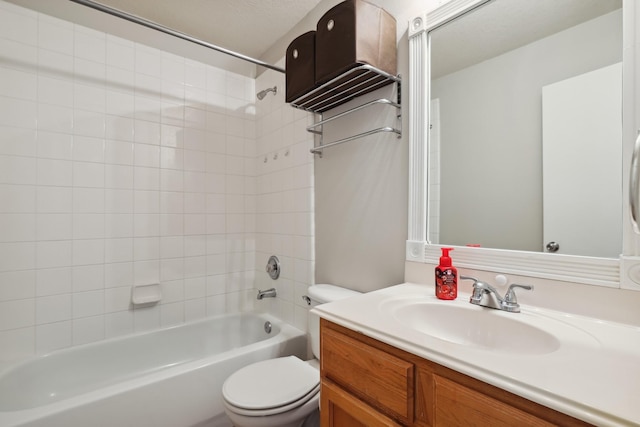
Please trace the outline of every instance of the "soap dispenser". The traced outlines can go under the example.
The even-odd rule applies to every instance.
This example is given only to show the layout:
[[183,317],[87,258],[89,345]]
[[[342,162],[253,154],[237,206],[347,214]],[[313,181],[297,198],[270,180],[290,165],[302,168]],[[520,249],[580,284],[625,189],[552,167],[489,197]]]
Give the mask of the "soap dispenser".
[[435,292],[438,299],[447,300],[454,300],[457,296],[457,269],[453,266],[449,253],[454,248],[441,248],[442,252],[442,256],[440,257],[439,264],[435,269]]

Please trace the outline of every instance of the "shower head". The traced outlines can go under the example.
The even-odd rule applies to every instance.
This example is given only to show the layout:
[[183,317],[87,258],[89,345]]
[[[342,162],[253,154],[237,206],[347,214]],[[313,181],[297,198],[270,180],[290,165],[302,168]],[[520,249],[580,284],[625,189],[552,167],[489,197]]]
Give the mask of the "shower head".
[[267,94],[267,93],[272,92],[275,94],[273,95],[277,94],[277,86],[272,87],[274,88],[269,88],[261,91],[257,93],[257,96],[258,100],[263,100]]

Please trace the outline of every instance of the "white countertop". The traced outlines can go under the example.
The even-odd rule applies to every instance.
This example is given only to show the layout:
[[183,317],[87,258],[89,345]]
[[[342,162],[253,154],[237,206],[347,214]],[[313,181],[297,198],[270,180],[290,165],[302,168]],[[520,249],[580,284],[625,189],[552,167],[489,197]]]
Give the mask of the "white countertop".
[[458,344],[434,337],[405,326],[387,308],[393,299],[432,299],[435,304],[469,305],[469,295],[459,294],[456,301],[441,301],[433,296],[433,287],[407,283],[318,306],[314,310],[323,318],[383,342],[501,388],[528,399],[598,426],[640,426],[640,327],[632,326],[523,305],[521,313],[498,312],[508,316],[520,316],[517,320],[547,319],[551,322],[559,322],[555,332],[560,340],[559,348],[549,353],[535,354],[504,352]]

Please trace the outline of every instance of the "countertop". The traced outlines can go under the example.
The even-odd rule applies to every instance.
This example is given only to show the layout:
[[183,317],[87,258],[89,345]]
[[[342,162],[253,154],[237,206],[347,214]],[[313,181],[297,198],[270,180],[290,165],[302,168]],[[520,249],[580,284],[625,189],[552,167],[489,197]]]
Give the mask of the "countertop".
[[556,410],[598,426],[640,426],[640,327],[633,326],[529,306],[522,305],[520,313],[495,312],[505,316],[521,316],[516,319],[525,323],[530,319],[547,319],[558,324],[559,348],[548,353],[536,354],[498,351],[455,343],[428,335],[405,325],[389,309],[393,301],[417,299],[435,304],[468,305],[469,294],[459,294],[455,301],[441,301],[433,296],[433,288],[425,285],[406,283],[318,306],[313,310],[325,319],[406,351],[432,361]]

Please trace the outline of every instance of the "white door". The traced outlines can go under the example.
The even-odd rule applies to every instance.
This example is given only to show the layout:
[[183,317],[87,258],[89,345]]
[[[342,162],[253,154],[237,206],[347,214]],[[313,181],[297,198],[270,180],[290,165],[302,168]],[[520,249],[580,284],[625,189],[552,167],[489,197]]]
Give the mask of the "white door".
[[556,243],[559,248],[556,253],[604,257],[618,257],[622,249],[622,196],[621,192],[622,130],[622,64],[615,64],[585,74],[543,87],[543,227],[544,231],[543,250],[548,252],[547,245]]

